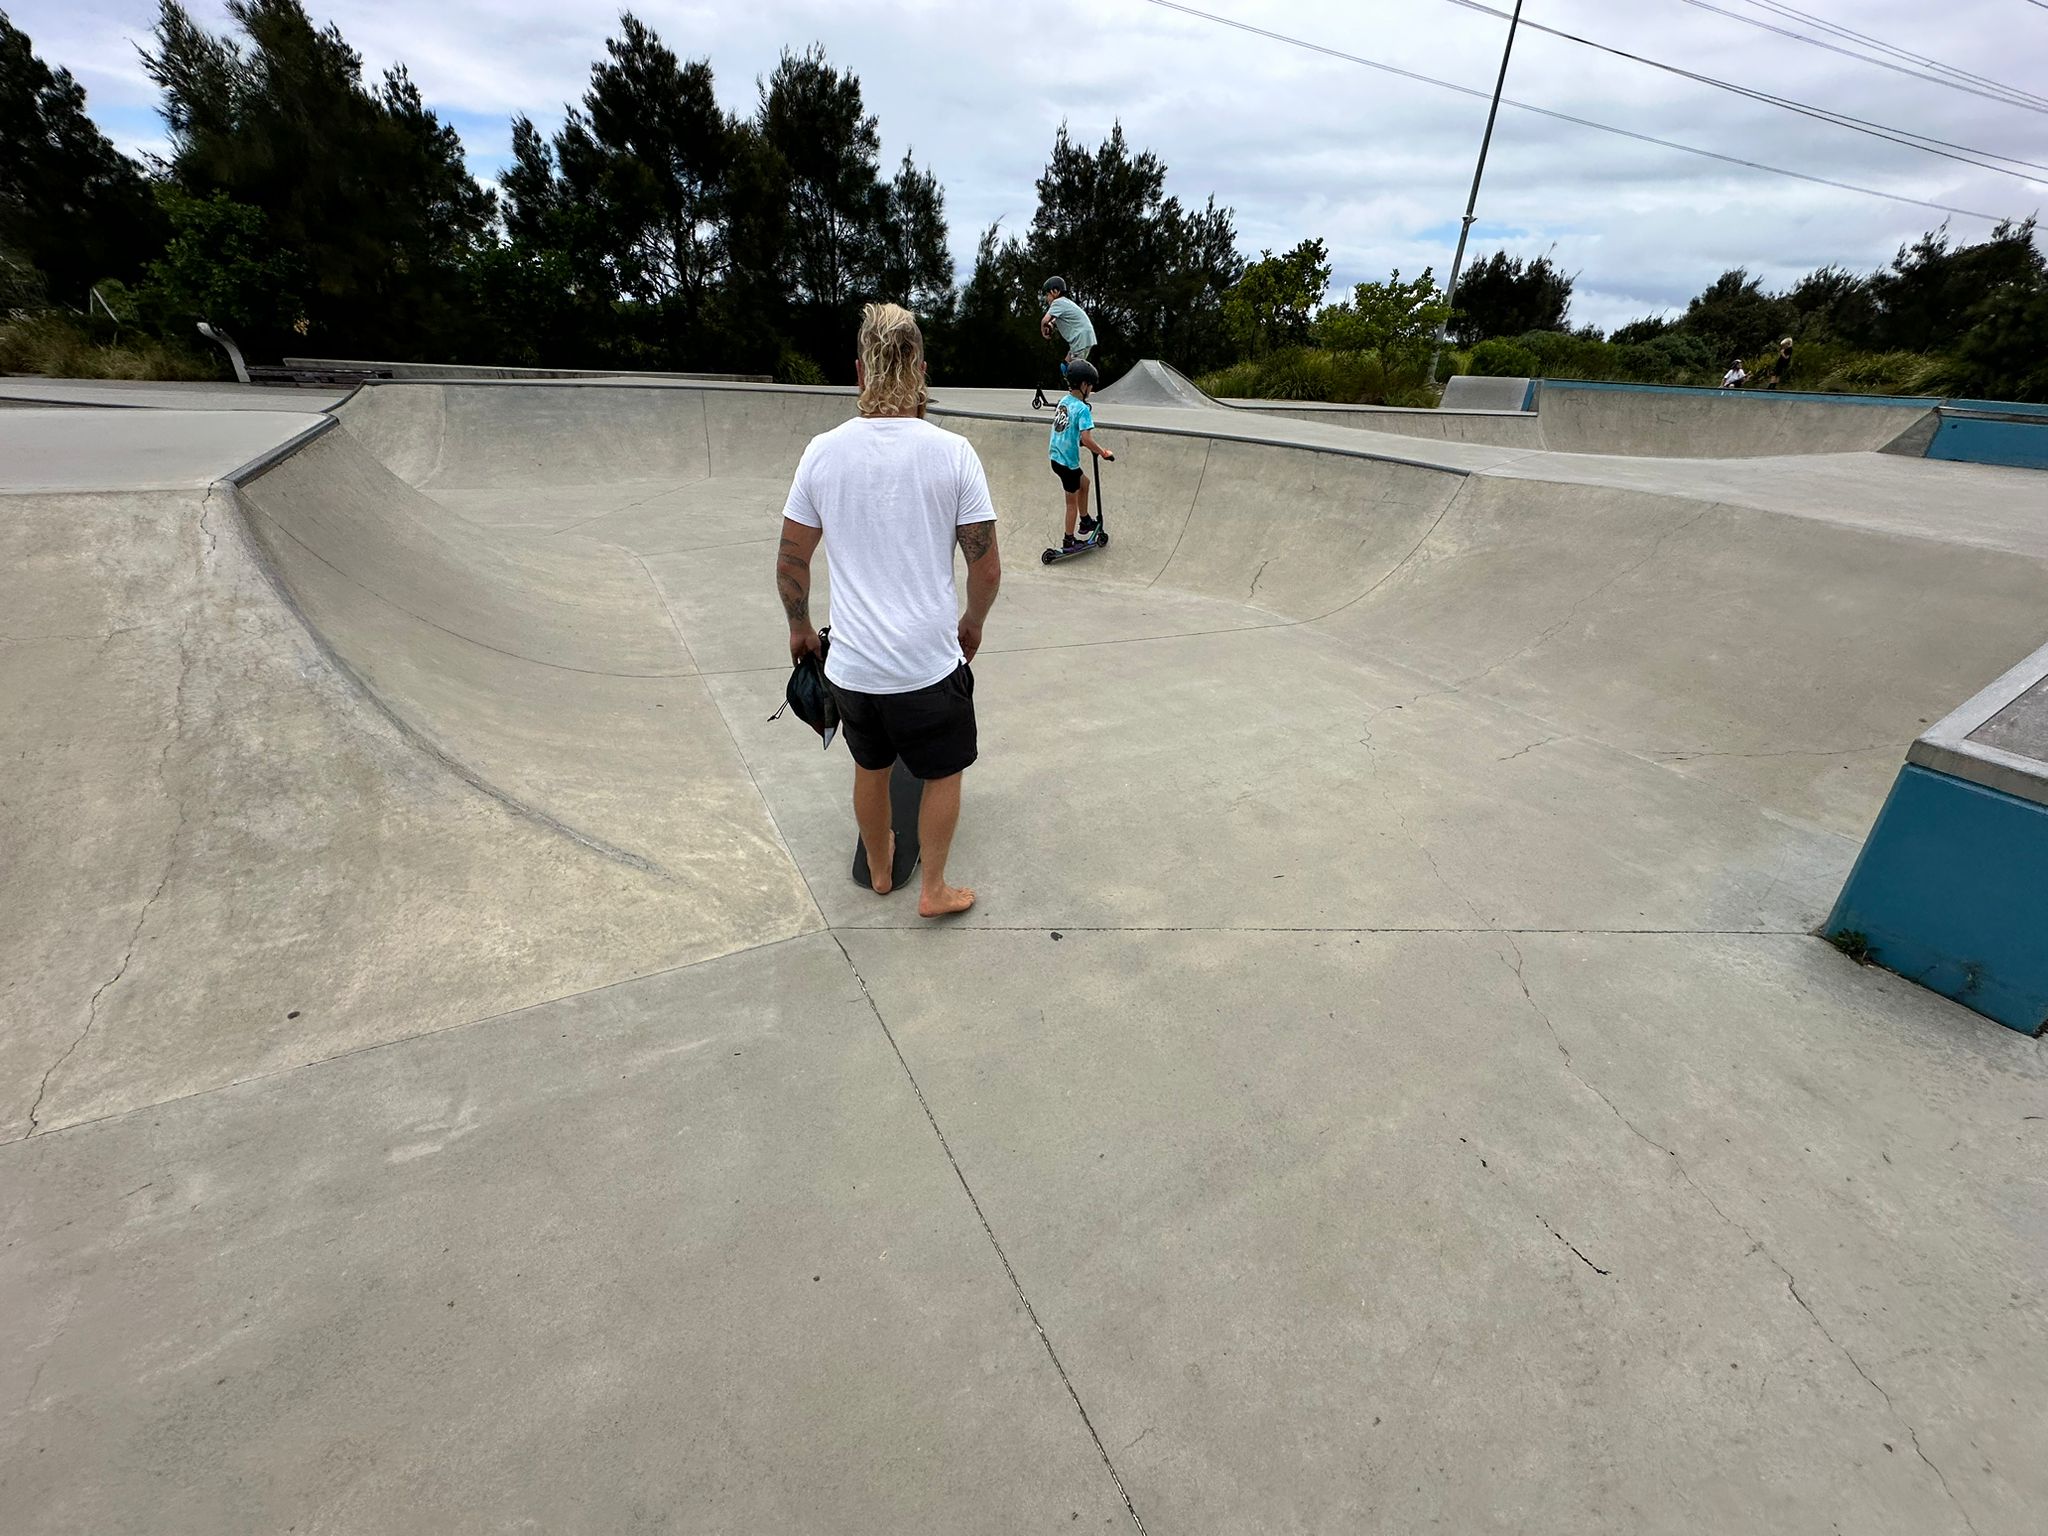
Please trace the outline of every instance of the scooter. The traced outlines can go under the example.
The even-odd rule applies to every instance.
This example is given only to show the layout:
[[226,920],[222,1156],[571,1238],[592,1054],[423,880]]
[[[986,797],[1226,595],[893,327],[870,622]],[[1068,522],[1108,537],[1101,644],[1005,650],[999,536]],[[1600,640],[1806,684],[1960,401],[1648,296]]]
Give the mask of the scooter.
[[1107,547],[1109,540],[1102,505],[1102,455],[1096,454],[1094,458],[1094,485],[1096,513],[1092,521],[1084,515],[1080,523],[1079,531],[1082,537],[1072,548],[1047,548],[1041,554],[1042,563],[1049,566]]

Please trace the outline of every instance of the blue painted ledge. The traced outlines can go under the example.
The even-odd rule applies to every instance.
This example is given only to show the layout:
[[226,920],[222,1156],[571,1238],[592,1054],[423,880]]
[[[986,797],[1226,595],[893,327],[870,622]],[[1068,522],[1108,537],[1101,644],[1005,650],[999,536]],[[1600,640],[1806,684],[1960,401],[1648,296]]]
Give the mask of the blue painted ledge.
[[2048,1024],[2048,807],[1910,763],[1899,773],[1825,928],[1831,940],[1859,934],[1871,960],[2013,1029],[2038,1036]]

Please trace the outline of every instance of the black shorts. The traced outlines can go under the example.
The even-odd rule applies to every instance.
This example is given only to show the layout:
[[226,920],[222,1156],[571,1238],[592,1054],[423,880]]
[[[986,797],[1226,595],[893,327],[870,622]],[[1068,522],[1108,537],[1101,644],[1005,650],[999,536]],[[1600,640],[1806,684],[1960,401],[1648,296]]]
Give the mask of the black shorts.
[[830,685],[839,709],[842,733],[857,765],[871,771],[888,769],[899,757],[914,776],[925,781],[947,778],[962,771],[977,760],[978,744],[971,668],[963,661],[950,676],[926,687],[902,693],[872,694]]
[[1054,461],[1049,461],[1051,469],[1059,479],[1065,491],[1071,494],[1081,488],[1083,481],[1082,471],[1077,467],[1069,467]]

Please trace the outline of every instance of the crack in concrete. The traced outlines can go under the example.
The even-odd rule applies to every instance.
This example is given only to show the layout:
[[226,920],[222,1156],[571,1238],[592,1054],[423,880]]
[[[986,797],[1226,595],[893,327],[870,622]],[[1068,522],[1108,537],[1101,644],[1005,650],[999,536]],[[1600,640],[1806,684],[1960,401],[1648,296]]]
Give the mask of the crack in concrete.
[[1718,507],[1719,503],[1710,503],[1659,536],[1642,557],[1594,585],[1571,603],[1562,617],[1546,627],[1532,640],[1479,671],[1459,680],[1455,690],[1483,680],[1502,668],[1540,648],[1566,627],[1587,604],[1604,592],[1648,565],[1658,556],[1665,544],[1681,534]]
[[1896,750],[1898,744],[1894,741],[1834,749],[1791,749],[1748,752],[1707,750],[1644,754],[1653,762],[1672,764],[1704,759],[1764,760],[1797,757],[1830,758]]
[[1566,1247],[1583,1263],[1597,1274],[1604,1277],[1612,1274],[1611,1270],[1598,1266],[1581,1250],[1561,1233],[1540,1213],[1536,1213],[1539,1220],[1549,1233]]
[[1511,937],[1503,933],[1516,958],[1508,964],[1529,1006],[1546,1027],[1568,1071],[1581,1086],[1598,1098],[1629,1133],[1670,1159],[1673,1170],[1723,1224],[1744,1236],[1751,1251],[1778,1271],[1789,1295],[1816,1329],[1884,1403],[1887,1410],[1905,1431],[1918,1457],[1935,1476],[1948,1500],[1971,1533],[1977,1530],[1968,1511],[1955,1494],[1941,1468],[1930,1459],[1921,1446],[1915,1425],[1901,1413],[1889,1392],[1871,1376],[1851,1350],[1834,1335],[1799,1291],[1794,1274],[1747,1225],[1730,1216],[1693,1176],[1677,1152],[1644,1132],[1599,1088],[1577,1068],[1552,1018],[1535,1000],[1524,975],[1525,958]]
[[[96,1030],[102,997],[123,978],[134,958],[148,915],[169,884],[190,814],[182,798],[168,790],[169,757],[183,736],[189,682],[193,665],[190,648],[181,631],[178,643],[179,665],[165,741],[157,760],[155,775],[159,788],[177,808],[177,819],[170,835],[160,882],[140,908],[117,968],[90,994],[86,1024],[64,1050],[44,1071],[27,1115],[28,1128],[21,1140],[39,1133],[41,1111],[54,1076]],[[208,541],[202,565],[210,563],[218,542],[206,519],[212,504],[210,497],[201,507],[198,526]]]
[[1199,505],[1201,493],[1215,440],[1209,438],[1205,443],[1202,462],[1198,470],[1197,483],[1188,503],[1188,511],[1169,554],[1151,579],[1145,583],[1147,589],[1153,586],[1171,565],[1192,521],[1193,514]]
[[1128,1514],[1140,1536],[1146,1530],[1125,1484],[1007,1255],[949,1143],[924,1092],[857,965],[837,932],[831,934],[858,986],[862,996],[899,1063],[915,1097],[1029,1321],[1067,1393],[1074,1404]]
[[1504,762],[1518,758],[1544,745],[1550,744],[1563,738],[1553,735],[1531,743],[1513,752],[1497,758],[1496,762]]
[[1451,884],[1443,873],[1435,855],[1411,829],[1404,812],[1397,806],[1381,777],[1376,743],[1372,731],[1372,722],[1389,709],[1402,706],[1386,706],[1369,715],[1361,727],[1365,733],[1359,740],[1366,749],[1373,783],[1388,811],[1394,816],[1402,835],[1426,860],[1436,881],[1449,895],[1466,906],[1476,921],[1484,926],[1486,919],[1472,900]]
[[[1916,1455],[1935,1476],[1947,1498],[1970,1531],[1977,1529],[1967,1509],[1956,1496],[1944,1472],[1926,1453],[1922,1447],[1915,1427],[1897,1407],[1889,1391],[1870,1374],[1847,1346],[1839,1342],[1811,1306],[1799,1292],[1794,1277],[1760,1242],[1754,1249],[1780,1270],[1784,1277],[1788,1293],[1806,1314],[1814,1326],[1837,1350],[1862,1380],[1882,1398],[1888,1411],[1905,1431]],[[1747,1229],[1734,1224],[1748,1236]]]

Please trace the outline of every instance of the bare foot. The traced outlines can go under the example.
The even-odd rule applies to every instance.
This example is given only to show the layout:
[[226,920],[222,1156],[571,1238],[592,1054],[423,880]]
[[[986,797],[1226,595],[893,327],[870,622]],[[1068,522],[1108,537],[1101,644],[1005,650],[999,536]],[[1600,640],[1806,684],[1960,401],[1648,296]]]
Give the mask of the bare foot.
[[921,916],[929,918],[958,914],[971,908],[976,898],[973,889],[941,885],[935,891],[928,887],[921,891],[918,910]]
[[877,895],[887,895],[893,888],[893,861],[895,842],[895,835],[892,830],[889,837],[887,856],[880,862],[875,861],[870,850],[870,868],[872,888]]

